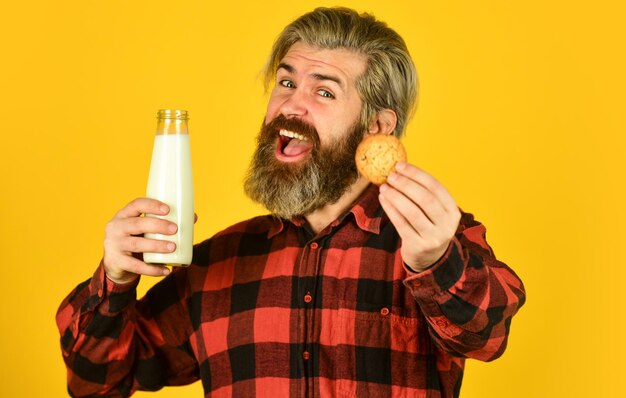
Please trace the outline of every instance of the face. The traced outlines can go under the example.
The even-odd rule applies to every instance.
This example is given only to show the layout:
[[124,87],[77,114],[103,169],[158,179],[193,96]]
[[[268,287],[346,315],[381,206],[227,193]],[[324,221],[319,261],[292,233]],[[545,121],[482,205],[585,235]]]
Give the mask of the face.
[[[297,41],[289,50],[280,63],[276,75],[276,82],[268,104],[265,120],[267,124],[280,115],[288,119],[297,119],[314,127],[318,132],[321,145],[344,137],[360,115],[362,102],[356,88],[356,80],[365,71],[366,59],[363,55],[344,49],[318,49]],[[307,156],[294,156],[277,154],[278,159],[285,162],[298,161]]]
[[366,127],[359,124],[362,103],[356,88],[356,80],[365,69],[365,57],[346,50],[319,50],[301,43],[295,43],[281,61],[277,71],[276,82],[269,102],[265,119],[258,140],[258,148],[253,159],[245,185],[246,193],[254,200],[264,205],[271,211],[284,218],[307,214],[327,204],[335,202],[359,178],[353,161],[356,147],[364,135]]

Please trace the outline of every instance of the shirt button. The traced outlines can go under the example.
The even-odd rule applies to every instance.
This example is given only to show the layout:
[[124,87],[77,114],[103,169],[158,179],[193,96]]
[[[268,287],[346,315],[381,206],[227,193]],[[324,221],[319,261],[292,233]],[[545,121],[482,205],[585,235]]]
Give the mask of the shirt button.
[[305,304],[306,303],[310,303],[312,301],[312,297],[311,295],[307,293],[304,297]]
[[302,355],[303,358],[306,362],[310,357],[310,355],[308,351],[304,351]]
[[383,307],[380,311],[381,315],[386,316],[389,314],[389,309],[387,307]]
[[315,250],[316,249],[319,247],[317,242],[312,242],[314,243],[311,243],[310,247]]

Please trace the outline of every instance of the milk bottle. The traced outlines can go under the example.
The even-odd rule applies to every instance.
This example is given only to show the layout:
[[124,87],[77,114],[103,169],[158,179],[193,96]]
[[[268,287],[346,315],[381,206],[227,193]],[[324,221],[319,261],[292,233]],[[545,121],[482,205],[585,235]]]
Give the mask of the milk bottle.
[[158,111],[157,117],[158,121],[152,156],[146,196],[153,199],[157,199],[167,204],[170,209],[169,215],[161,216],[148,214],[144,216],[162,218],[177,223],[178,229],[176,235],[145,234],[145,238],[173,241],[176,245],[176,250],[171,253],[144,253],[143,260],[147,263],[174,265],[189,265],[192,259],[194,216],[194,199],[189,137],[187,120],[188,112],[184,110],[165,109]]

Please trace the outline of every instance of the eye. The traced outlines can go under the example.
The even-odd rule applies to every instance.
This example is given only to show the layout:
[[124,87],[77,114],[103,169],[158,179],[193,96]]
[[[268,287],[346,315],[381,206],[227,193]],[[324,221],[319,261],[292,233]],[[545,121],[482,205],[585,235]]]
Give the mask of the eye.
[[325,98],[331,98],[331,99],[335,98],[333,94],[330,92],[324,89],[320,89],[319,91],[318,89],[318,94]]
[[280,80],[279,83],[282,86],[289,88],[293,88],[295,87],[294,83],[290,80],[284,79],[286,80]]

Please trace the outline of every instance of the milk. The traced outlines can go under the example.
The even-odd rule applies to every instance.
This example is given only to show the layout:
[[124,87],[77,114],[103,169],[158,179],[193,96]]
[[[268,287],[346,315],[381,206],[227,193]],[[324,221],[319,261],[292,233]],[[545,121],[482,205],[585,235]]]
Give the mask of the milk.
[[177,224],[178,229],[175,235],[145,234],[145,238],[173,241],[176,245],[176,251],[169,253],[144,253],[144,262],[149,263],[155,263],[173,265],[189,265],[192,259],[194,216],[194,203],[189,134],[181,133],[161,134],[155,136],[146,197],[159,200],[169,205],[170,211],[166,216],[145,215],[151,217],[156,217],[169,220]]

